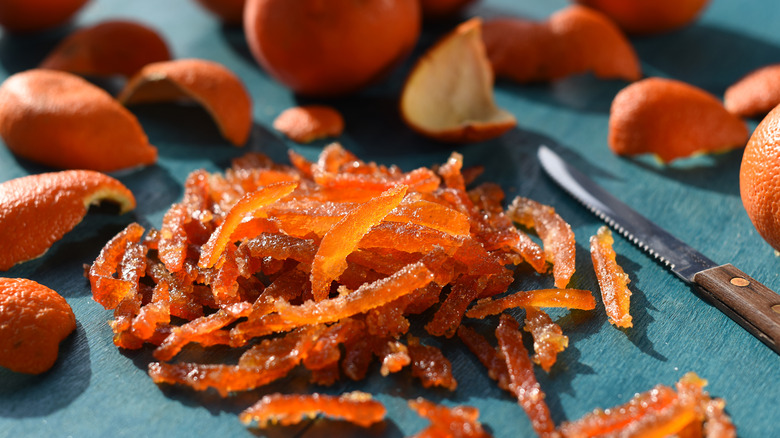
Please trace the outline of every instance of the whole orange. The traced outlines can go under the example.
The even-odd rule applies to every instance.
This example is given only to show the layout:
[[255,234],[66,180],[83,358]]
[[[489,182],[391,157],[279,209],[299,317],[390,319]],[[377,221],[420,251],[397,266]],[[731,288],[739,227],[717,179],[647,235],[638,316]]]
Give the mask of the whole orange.
[[382,78],[408,54],[417,42],[421,28],[420,0],[248,0],[244,13],[244,28],[250,50],[261,66],[274,78],[300,94],[315,96],[334,96],[352,93]]
[[0,25],[6,30],[12,32],[33,32],[52,28],[65,23],[90,0],[0,0]]
[[780,106],[773,109],[759,124],[748,141],[743,156],[740,171],[740,192],[742,201],[749,217],[759,233],[771,246],[780,252]]
[[660,33],[673,30],[684,26],[695,20],[710,0],[574,0],[578,3],[599,10],[614,20],[625,32],[636,35]]

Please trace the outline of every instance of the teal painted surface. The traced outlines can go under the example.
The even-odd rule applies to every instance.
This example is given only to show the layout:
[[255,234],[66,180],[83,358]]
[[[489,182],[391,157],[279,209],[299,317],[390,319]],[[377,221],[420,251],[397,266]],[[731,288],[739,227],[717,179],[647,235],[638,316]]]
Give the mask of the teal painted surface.
[[[247,149],[235,149],[221,139],[208,116],[198,107],[163,105],[133,109],[161,154],[158,165],[115,175],[134,191],[140,203],[136,212],[120,217],[95,211],[44,256],[0,275],[34,279],[59,291],[72,306],[79,322],[76,332],[62,344],[60,360],[50,372],[34,378],[0,370],[0,437],[203,436],[409,436],[427,424],[405,406],[406,400],[420,395],[449,405],[470,404],[480,408],[482,421],[496,437],[534,436],[528,420],[515,401],[491,382],[482,367],[456,340],[439,342],[454,365],[459,387],[455,392],[422,390],[406,371],[384,379],[375,368],[366,382],[343,381],[330,388],[313,388],[294,378],[222,401],[217,395],[154,385],[145,373],[151,350],[124,352],[114,348],[106,321],[112,316],[93,301],[81,266],[92,262],[105,242],[132,220],[157,228],[166,209],[181,198],[183,178],[195,168],[219,171],[234,157],[248,150],[264,152],[283,161],[290,146],[312,159],[325,143],[301,146],[286,142],[270,125],[281,110],[308,100],[297,97],[271,80],[248,55],[241,30],[224,28],[190,0],[93,0],[73,24],[77,27],[110,18],[136,18],[158,29],[169,43],[175,56],[209,58],[226,64],[244,80],[253,96],[255,129]],[[570,286],[597,290],[586,243],[602,223],[545,178],[533,157],[540,141],[555,148],[609,190],[716,261],[733,263],[774,290],[780,290],[780,258],[755,232],[741,205],[737,183],[741,151],[687,160],[664,168],[648,157],[625,159],[614,156],[606,148],[608,112],[612,96],[626,84],[620,81],[601,81],[586,74],[549,85],[496,84],[497,102],[518,116],[519,127],[498,140],[454,148],[464,154],[466,165],[485,165],[484,179],[500,183],[510,199],[518,193],[552,205],[574,227],[578,245],[577,272]],[[708,391],[724,399],[742,437],[764,437],[780,435],[780,358],[690,291],[687,287],[627,241],[616,236],[618,260],[632,278],[634,328],[623,332],[610,326],[599,305],[594,313],[552,312],[571,341],[550,374],[536,372],[556,422],[577,418],[597,407],[612,407],[659,383],[671,385],[689,370],[709,380]],[[647,74],[683,79],[721,96],[727,86],[755,67],[780,61],[780,4],[772,0],[714,0],[696,24],[676,33],[633,40]],[[344,112],[347,128],[340,141],[362,158],[407,168],[443,162],[453,148],[422,139],[404,126],[396,110],[396,98],[412,60],[454,23],[428,26],[413,56],[383,83],[351,98],[327,101]],[[370,392],[389,407],[387,422],[365,430],[336,422],[314,421],[295,427],[257,431],[243,427],[236,415],[266,392],[316,390],[334,393],[358,389]],[[31,37],[0,35],[0,77],[33,67],[68,29]],[[568,4],[562,0],[484,0],[469,12],[489,17],[503,13],[540,19]],[[0,146],[0,180],[50,170],[17,159]],[[551,278],[530,276],[521,268],[513,290],[551,286]]]

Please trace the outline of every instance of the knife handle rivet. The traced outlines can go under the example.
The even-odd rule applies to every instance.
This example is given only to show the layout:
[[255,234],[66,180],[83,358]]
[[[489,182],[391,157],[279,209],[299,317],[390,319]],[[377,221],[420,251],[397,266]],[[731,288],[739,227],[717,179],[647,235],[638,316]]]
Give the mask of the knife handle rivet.
[[741,277],[735,277],[730,280],[730,283],[736,286],[743,287],[747,286],[751,283],[749,281]]
[[780,304],[777,304],[771,307],[771,308],[775,313],[780,314]]

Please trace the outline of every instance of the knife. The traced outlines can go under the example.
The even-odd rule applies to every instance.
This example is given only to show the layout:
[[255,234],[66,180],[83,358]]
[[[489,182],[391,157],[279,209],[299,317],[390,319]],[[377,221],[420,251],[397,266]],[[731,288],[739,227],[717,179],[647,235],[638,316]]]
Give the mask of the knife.
[[549,148],[543,145],[538,149],[538,158],[546,174],[567,192],[630,241],[651,255],[686,283],[693,286],[716,307],[780,355],[780,295],[765,286],[730,264],[719,265],[652,222],[610,194],[585,175],[571,166]]

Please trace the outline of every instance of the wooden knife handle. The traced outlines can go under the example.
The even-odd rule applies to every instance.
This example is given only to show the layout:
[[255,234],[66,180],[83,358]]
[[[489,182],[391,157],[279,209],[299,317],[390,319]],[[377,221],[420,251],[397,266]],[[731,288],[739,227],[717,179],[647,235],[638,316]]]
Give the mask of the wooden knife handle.
[[712,295],[715,300],[720,302],[715,304],[733,319],[776,352],[780,354],[780,295],[765,286],[729,263],[696,273],[693,278],[694,282]]

